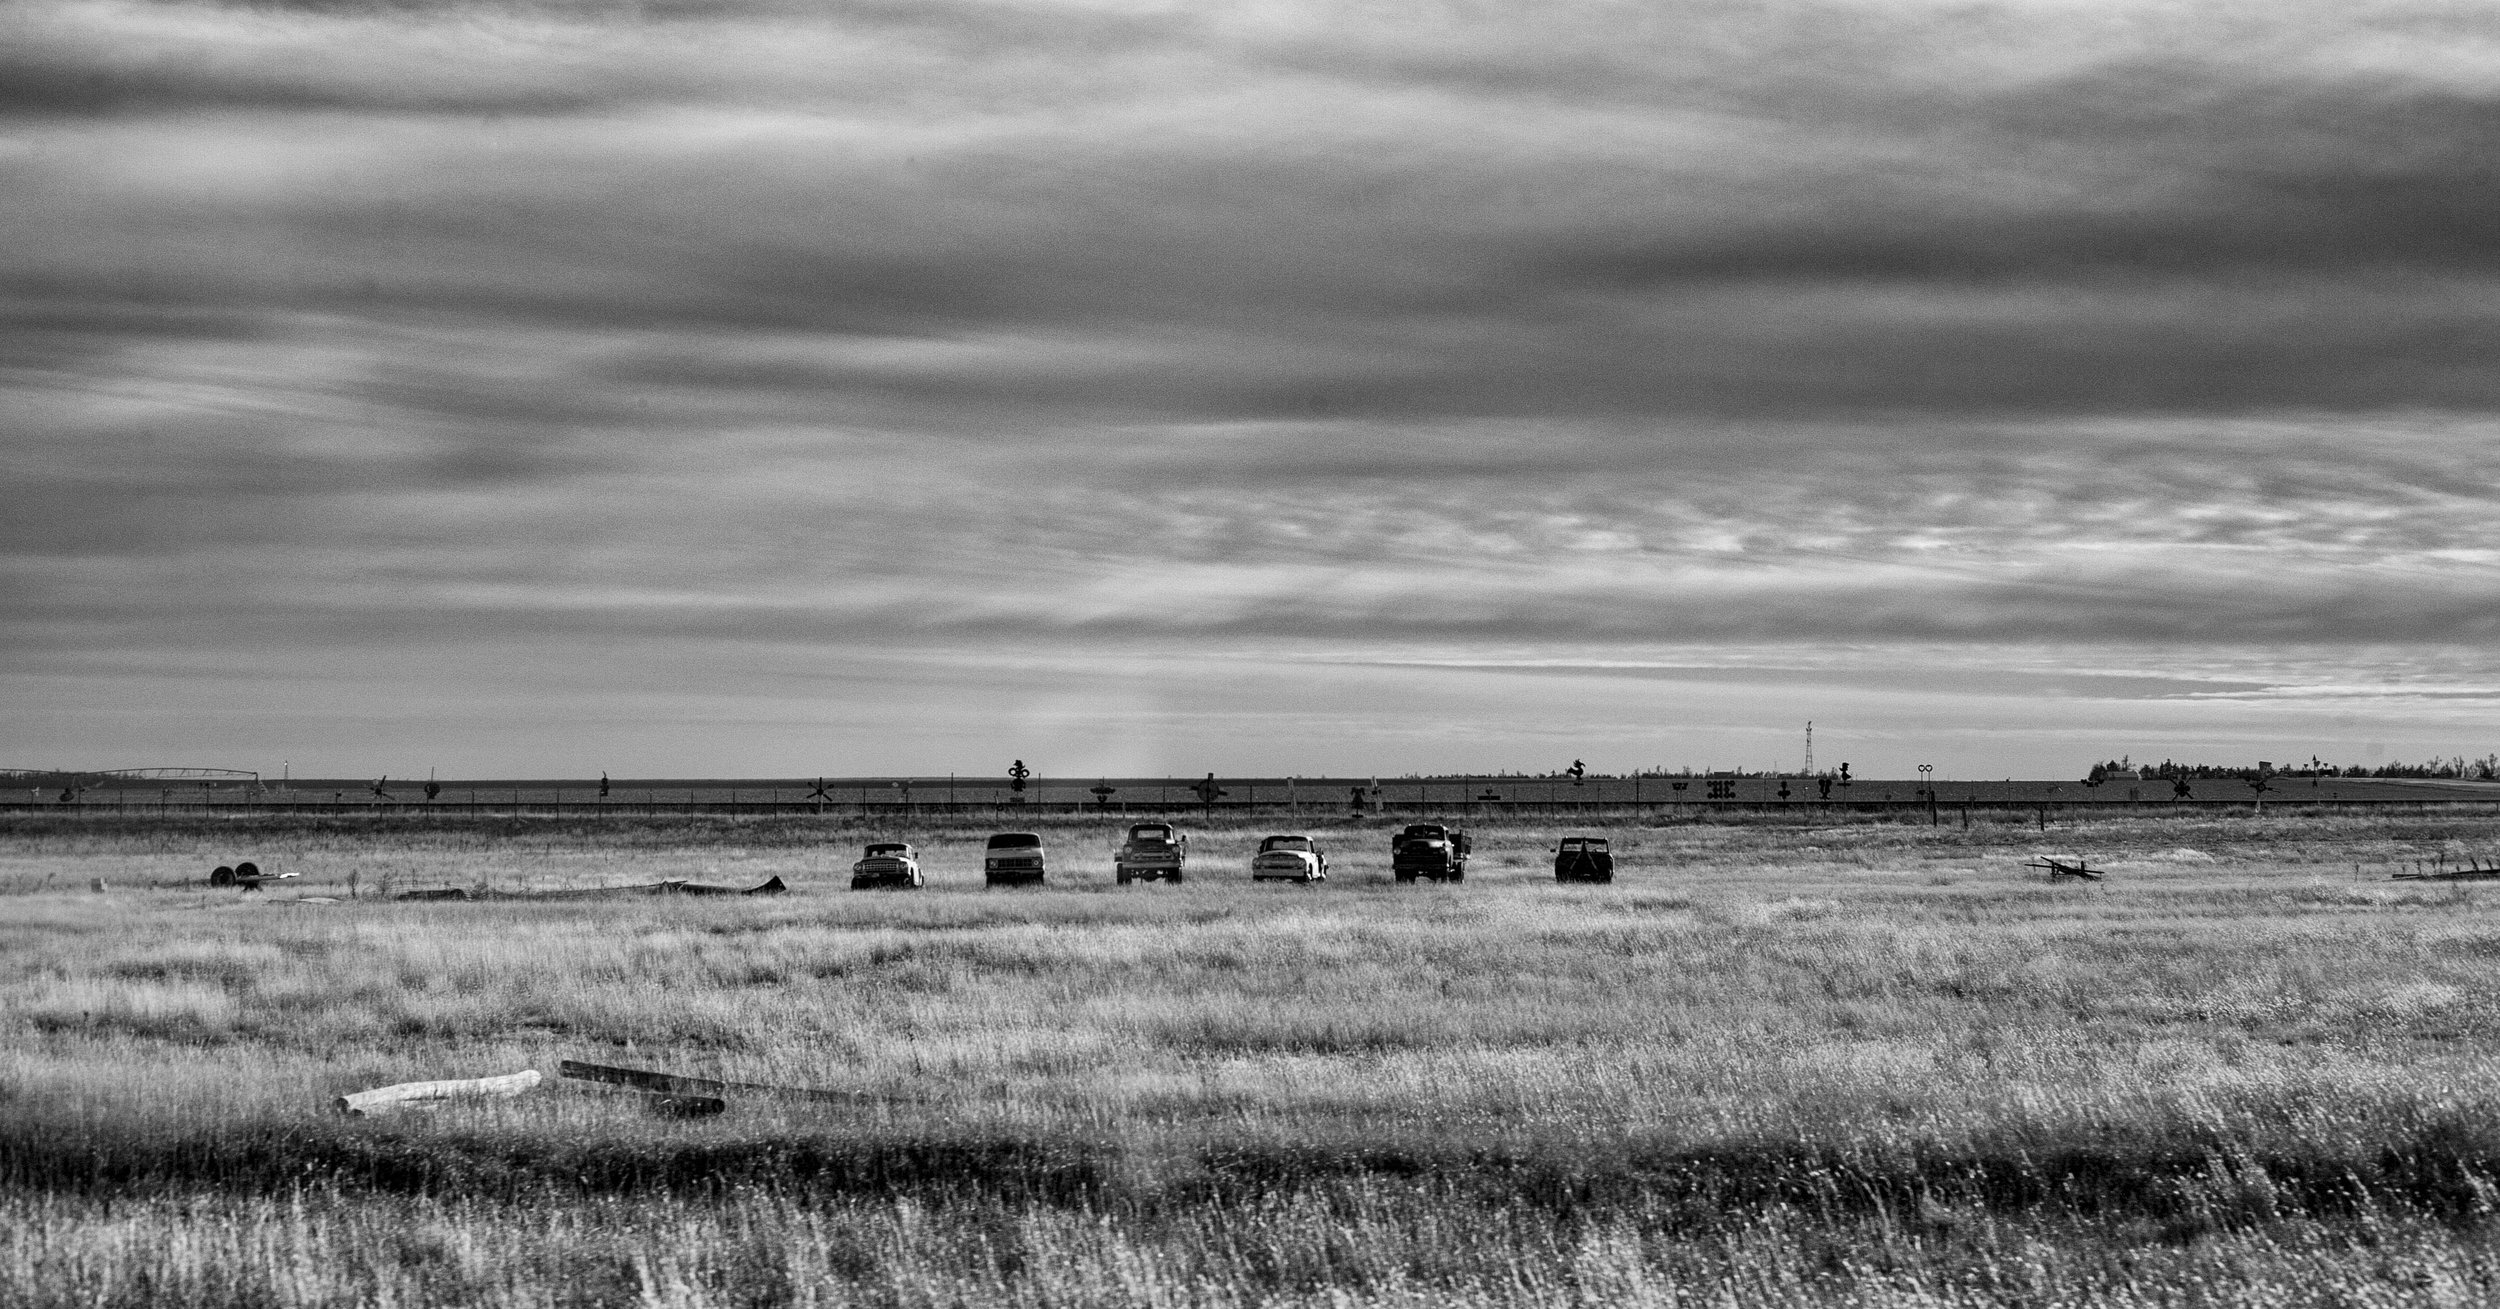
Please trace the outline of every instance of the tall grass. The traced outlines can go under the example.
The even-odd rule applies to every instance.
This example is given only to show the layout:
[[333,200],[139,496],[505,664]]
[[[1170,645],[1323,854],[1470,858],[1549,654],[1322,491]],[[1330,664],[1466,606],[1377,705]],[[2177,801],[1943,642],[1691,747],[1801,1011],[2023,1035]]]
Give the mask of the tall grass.
[[[2488,1222],[2500,1194],[2500,1018],[2488,998],[2500,941],[2500,889],[2389,883],[2364,866],[2488,840],[2470,820],[2380,817],[2112,823],[2059,831],[1890,825],[1618,828],[1623,880],[1608,888],[1554,886],[1541,865],[1551,829],[1488,830],[1463,888],[1391,887],[1376,825],[1317,829],[1339,849],[1339,879],[1321,888],[1248,886],[1245,832],[1209,832],[1186,887],[1111,888],[1107,823],[1053,830],[1056,890],[980,892],[973,829],[923,829],[938,884],[909,895],[839,892],[855,832],[784,822],[396,832],[312,824],[204,831],[48,826],[1,848],[0,1013],[0,1302],[13,1304],[614,1303],[1802,1303],[2204,1302],[2365,1303],[2392,1284],[2416,1302],[2489,1298]],[[602,1092],[560,1086],[511,1102],[354,1123],[326,1115],[331,1096],[393,1081],[507,1072],[568,1057],[837,1091],[841,1102],[742,1101],[718,1120],[657,1120]],[[401,884],[577,885],[694,870],[797,882],[787,899],[320,904],[386,874]],[[308,876],[282,893],[82,888],[161,881],[247,839]],[[2111,882],[2050,887],[2019,866],[2040,848],[2090,854]]]

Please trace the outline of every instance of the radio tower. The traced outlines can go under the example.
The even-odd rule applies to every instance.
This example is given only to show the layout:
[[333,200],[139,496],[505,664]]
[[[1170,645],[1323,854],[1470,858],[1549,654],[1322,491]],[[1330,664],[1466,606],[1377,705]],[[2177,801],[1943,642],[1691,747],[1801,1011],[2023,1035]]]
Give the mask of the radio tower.
[[1815,776],[1815,769],[1813,747],[1813,725],[1810,719],[1805,727],[1804,775],[1810,777]]

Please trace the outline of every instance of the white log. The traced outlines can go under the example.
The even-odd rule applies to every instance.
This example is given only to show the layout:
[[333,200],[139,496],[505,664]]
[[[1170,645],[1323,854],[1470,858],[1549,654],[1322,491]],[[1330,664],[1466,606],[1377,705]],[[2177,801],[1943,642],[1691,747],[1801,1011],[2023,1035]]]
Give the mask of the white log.
[[459,1100],[510,1097],[525,1093],[540,1084],[541,1076],[536,1070],[524,1070],[514,1074],[473,1079],[458,1079],[397,1084],[338,1097],[334,1104],[339,1113],[351,1117],[368,1117],[402,1108]]

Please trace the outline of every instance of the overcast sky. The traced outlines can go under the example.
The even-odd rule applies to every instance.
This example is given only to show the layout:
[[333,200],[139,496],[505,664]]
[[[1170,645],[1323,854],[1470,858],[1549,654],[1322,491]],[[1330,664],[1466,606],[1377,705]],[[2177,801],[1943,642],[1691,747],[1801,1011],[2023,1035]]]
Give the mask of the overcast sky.
[[409,775],[984,773],[1020,756],[1050,775],[1799,765],[1804,724],[1861,774],[2066,775],[2107,754],[2363,760],[2500,749],[2500,22],[2489,2],[1372,4],[304,0],[244,5],[12,0],[0,27],[0,767],[190,765]]

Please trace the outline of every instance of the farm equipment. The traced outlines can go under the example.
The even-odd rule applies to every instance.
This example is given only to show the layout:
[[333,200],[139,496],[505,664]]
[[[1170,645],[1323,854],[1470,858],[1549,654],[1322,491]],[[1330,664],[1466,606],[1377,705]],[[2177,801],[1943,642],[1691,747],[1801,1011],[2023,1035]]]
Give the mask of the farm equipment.
[[1610,883],[1613,879],[1613,861],[1608,838],[1576,836],[1562,838],[1555,851],[1554,876],[1558,882],[1581,882]]
[[2102,880],[2105,876],[2105,871],[2090,869],[2085,861],[2079,859],[2070,862],[2049,857],[2044,857],[2027,863],[2025,867],[2045,870],[2051,882],[2072,878],[2094,881]]
[[1436,823],[1409,824],[1391,839],[1392,869],[1395,882],[1408,883],[1420,878],[1453,882],[1462,880],[1471,845],[1468,833]]
[[296,878],[301,875],[295,872],[277,873],[265,873],[253,861],[244,861],[230,867],[221,865],[212,870],[207,879],[210,886],[223,888],[236,887],[249,891],[259,890],[263,882]]
[[1164,880],[1180,884],[1184,879],[1187,837],[1166,823],[1139,823],[1131,826],[1114,859],[1116,881],[1123,886],[1138,880]]

